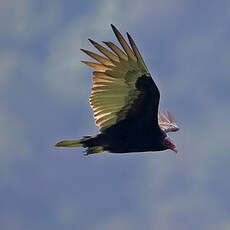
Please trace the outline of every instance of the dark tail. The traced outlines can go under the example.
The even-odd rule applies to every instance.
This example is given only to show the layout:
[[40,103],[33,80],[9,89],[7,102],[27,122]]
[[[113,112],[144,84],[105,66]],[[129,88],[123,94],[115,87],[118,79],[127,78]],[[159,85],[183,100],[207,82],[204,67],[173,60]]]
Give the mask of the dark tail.
[[78,140],[66,140],[59,142],[54,146],[57,147],[82,147],[87,148],[85,152],[86,152],[85,155],[93,154],[95,153],[99,153],[104,151],[104,148],[102,147],[103,146],[97,145],[97,136],[95,137],[86,136],[88,137],[84,137]]
[[84,143],[83,145],[84,141],[85,141],[91,138],[89,137],[83,137],[85,138],[81,138],[80,140],[66,140],[59,142],[54,146],[57,147],[83,147]]

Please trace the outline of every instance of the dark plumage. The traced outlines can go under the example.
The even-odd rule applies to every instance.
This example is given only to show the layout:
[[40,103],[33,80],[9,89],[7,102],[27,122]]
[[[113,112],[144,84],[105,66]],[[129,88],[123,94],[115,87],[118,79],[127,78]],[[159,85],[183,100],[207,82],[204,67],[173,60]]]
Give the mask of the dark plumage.
[[108,58],[103,57],[93,52],[81,49],[82,51],[100,63],[83,61],[83,63],[97,70],[93,74],[93,86],[90,98],[90,104],[93,110],[96,123],[100,129],[100,133],[95,136],[86,136],[79,140],[66,141],[62,141],[56,144],[57,147],[82,147],[87,148],[86,155],[106,151],[114,153],[140,152],[149,151],[160,151],[170,149],[177,152],[176,147],[166,133],[171,131],[175,131],[179,130],[172,115],[167,111],[169,119],[158,111],[160,97],[160,93],[147,68],[131,36],[127,33],[131,48],[117,29],[111,25],[114,32],[125,53],[112,42],[104,42],[113,52],[108,50],[94,41],[89,39],[90,42],[103,54]]

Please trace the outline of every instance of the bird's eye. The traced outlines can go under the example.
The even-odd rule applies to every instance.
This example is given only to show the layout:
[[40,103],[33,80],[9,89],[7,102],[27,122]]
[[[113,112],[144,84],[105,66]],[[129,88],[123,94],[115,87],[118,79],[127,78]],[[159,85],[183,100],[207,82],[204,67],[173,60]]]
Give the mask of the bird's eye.
[[167,136],[164,140],[164,144],[167,146],[171,146],[171,141]]

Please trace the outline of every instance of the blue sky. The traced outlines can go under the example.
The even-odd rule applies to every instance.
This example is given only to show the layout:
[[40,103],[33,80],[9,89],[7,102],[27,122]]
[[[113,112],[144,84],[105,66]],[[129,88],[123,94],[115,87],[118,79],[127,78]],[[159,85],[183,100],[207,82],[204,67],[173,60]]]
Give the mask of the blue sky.
[[[229,17],[230,2],[226,0],[217,1],[147,0],[118,0],[74,1],[2,0],[0,10],[0,154],[0,227],[5,230],[50,229],[114,230],[157,229],[171,230],[182,229],[207,229],[211,230],[218,229],[228,230],[230,226],[230,189],[229,174],[230,148],[229,135],[230,125],[229,121],[230,111],[229,103],[230,95],[230,52],[229,39],[230,15]],[[112,22],[124,34],[128,31],[135,40],[150,71],[161,92],[161,112],[167,108],[172,112],[181,128],[180,132],[170,135],[177,145],[179,152],[178,156],[171,151],[152,153],[120,155],[106,153],[84,157],[80,148],[66,149],[57,149],[52,146],[61,139],[79,138],[84,135],[96,134],[97,130],[88,101],[92,84],[90,70],[79,61],[89,59],[80,52],[80,48],[95,50],[88,42],[88,37],[98,41],[116,41],[110,26]]]

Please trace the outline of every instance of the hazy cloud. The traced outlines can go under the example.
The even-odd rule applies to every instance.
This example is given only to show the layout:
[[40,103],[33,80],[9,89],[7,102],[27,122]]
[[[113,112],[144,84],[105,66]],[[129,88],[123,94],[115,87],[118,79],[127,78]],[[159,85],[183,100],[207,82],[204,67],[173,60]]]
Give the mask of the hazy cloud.
[[[163,1],[112,1],[99,0],[90,5],[86,2],[32,1],[27,0],[17,1],[9,0],[1,2],[0,11],[1,52],[0,57],[0,87],[1,91],[0,108],[0,163],[2,195],[0,220],[4,229],[27,229],[32,222],[35,229],[75,229],[80,226],[86,229],[137,229],[144,224],[145,229],[193,229],[196,223],[196,229],[229,229],[229,196],[230,186],[227,180],[230,144],[229,139],[229,68],[229,1],[216,2]],[[109,24],[114,23],[123,33],[127,31],[134,35],[149,68],[154,73],[154,77],[161,90],[161,109],[168,108],[175,116],[181,128],[179,133],[170,135],[175,141],[179,150],[178,156],[169,151],[160,153],[132,154],[123,156],[106,154],[85,159],[79,156],[81,149],[54,149],[52,141],[63,132],[63,136],[77,134],[93,130],[89,105],[86,106],[91,84],[91,71],[79,61],[89,59],[81,53],[80,48],[96,51],[86,39],[91,38],[99,42],[103,40],[116,41]],[[76,12],[70,18],[68,12]]]

